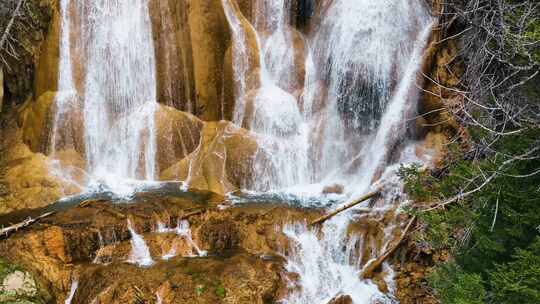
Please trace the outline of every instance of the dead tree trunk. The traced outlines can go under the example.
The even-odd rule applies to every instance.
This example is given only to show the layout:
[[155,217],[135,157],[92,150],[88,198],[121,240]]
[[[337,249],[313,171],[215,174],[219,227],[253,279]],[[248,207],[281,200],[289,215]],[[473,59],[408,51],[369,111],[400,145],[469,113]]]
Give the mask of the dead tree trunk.
[[53,214],[55,212],[49,212],[44,214],[43,214],[35,218],[29,218],[25,220],[24,221],[10,226],[0,229],[0,236],[5,235],[7,236],[9,233],[13,232],[30,225],[35,222],[39,220],[49,216]]
[[[381,188],[378,189],[363,196],[333,211],[326,215],[320,217],[310,223],[311,226],[317,225],[322,223],[332,217],[338,214],[359,204],[375,196],[381,192]],[[369,209],[364,210],[369,212]]]
[[400,238],[394,245],[385,251],[382,255],[375,259],[369,261],[362,271],[360,275],[362,279],[372,278],[376,269],[378,269],[385,260],[392,254],[393,254],[407,236],[410,229],[412,225],[416,218],[416,216],[413,216],[407,225]]

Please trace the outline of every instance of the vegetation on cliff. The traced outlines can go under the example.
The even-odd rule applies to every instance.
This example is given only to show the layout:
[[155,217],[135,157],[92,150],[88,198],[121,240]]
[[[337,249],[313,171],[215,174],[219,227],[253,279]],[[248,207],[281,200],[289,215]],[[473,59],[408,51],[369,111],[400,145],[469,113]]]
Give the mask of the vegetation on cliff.
[[[39,43],[43,40],[48,27],[52,12],[53,1],[37,1],[3,0],[0,6],[0,74],[4,75],[5,100],[10,102],[21,103],[25,101],[33,92],[35,67],[36,58],[39,58]],[[0,98],[0,107],[2,104],[2,98]]]
[[462,106],[454,110],[454,115],[466,129],[469,138],[456,138],[449,146],[448,156],[440,170],[428,172],[415,168],[403,168],[400,173],[406,182],[406,189],[417,202],[426,202],[416,211],[423,228],[417,235],[416,244],[422,248],[451,251],[453,258],[445,264],[437,267],[429,279],[434,292],[443,304],[506,303],[540,303],[540,181],[540,79],[539,75],[540,63],[540,4],[536,1],[517,1],[503,0],[477,1],[451,1],[443,7],[448,31],[445,39],[459,41],[460,57],[466,67],[459,87],[443,89],[455,91],[463,100]]

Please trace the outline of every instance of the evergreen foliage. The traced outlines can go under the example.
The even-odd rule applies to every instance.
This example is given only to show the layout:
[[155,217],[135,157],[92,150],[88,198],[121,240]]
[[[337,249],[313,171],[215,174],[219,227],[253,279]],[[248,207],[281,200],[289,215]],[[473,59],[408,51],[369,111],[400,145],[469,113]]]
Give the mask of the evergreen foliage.
[[423,228],[417,235],[416,241],[422,246],[427,246],[437,250],[450,250],[453,258],[444,265],[438,265],[428,280],[442,304],[477,304],[486,303],[509,304],[529,304],[540,303],[540,50],[540,1],[487,0],[455,1],[448,2],[445,9],[458,19],[460,36],[461,58],[466,66],[462,84],[466,91],[465,106],[456,115],[470,136],[467,150],[455,143],[451,145],[443,168],[435,172],[422,170],[417,166],[402,168],[400,173],[409,195],[422,206],[415,212]]

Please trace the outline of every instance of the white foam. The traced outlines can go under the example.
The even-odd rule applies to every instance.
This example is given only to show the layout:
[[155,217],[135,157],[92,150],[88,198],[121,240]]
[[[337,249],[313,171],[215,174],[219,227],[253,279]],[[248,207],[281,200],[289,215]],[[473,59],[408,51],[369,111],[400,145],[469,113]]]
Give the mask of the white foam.
[[127,261],[132,264],[135,264],[141,267],[148,267],[154,264],[154,262],[151,256],[150,251],[143,237],[136,232],[132,225],[129,219],[127,221],[128,229],[131,235],[131,252],[129,257]]

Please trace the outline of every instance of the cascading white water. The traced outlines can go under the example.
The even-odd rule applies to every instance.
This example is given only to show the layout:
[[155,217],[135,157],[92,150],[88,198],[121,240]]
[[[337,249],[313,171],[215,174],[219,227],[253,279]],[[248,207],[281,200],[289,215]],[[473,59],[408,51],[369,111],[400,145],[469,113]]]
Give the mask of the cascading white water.
[[135,264],[142,267],[146,267],[150,266],[154,264],[154,262],[151,256],[150,251],[143,237],[136,232],[132,225],[130,220],[128,218],[127,222],[127,226],[131,236],[131,246],[132,246],[130,255],[127,261],[130,263]]
[[[289,6],[285,0],[275,1],[257,1],[253,4],[256,18],[256,27],[252,26],[243,16],[232,0],[221,0],[233,34],[233,52],[234,76],[236,81],[234,122],[257,133],[259,146],[255,162],[254,177],[249,190],[266,191],[276,191],[293,185],[309,183],[306,177],[309,173],[306,136],[307,126],[304,122],[296,97],[290,92],[286,91],[287,85],[293,82],[291,72],[294,67],[294,54],[290,47],[290,33],[285,29]],[[255,50],[247,50],[254,42]],[[246,79],[257,79],[250,83]],[[270,16],[270,20],[264,19]]]
[[[248,128],[259,136],[259,152],[256,158],[254,182],[248,190],[267,191],[318,196],[325,185],[344,185],[349,196],[358,190],[357,179],[362,158],[371,153],[386,156],[387,143],[376,142],[373,148],[374,135],[390,102],[412,92],[409,85],[404,90],[401,80],[407,77],[408,67],[417,34],[426,27],[430,17],[419,2],[395,1],[335,1],[327,5],[325,12],[310,39],[306,39],[303,92],[298,100],[287,85],[294,81],[288,78],[294,75],[294,46],[291,27],[288,23],[290,6],[287,0],[254,1],[254,27],[248,22],[230,0],[222,0],[224,8],[233,33],[233,57],[236,91],[235,123]],[[401,110],[391,109],[399,115],[386,115],[386,119],[400,119],[413,104],[412,99]],[[247,79],[260,79],[257,85],[250,84]],[[255,42],[256,50],[249,50]],[[387,121],[384,126],[394,125]],[[394,137],[401,138],[397,132]],[[364,146],[372,147],[369,151]]]
[[196,255],[197,256],[206,256],[207,252],[203,250],[202,251],[199,247],[193,240],[189,223],[187,220],[180,220],[178,224],[176,230],[177,235],[182,236],[188,243],[192,248],[192,249]]
[[[245,116],[252,101],[254,110],[253,123],[246,125],[262,137],[260,151],[265,156],[255,163],[257,178],[265,184],[254,185],[252,190],[276,190],[304,195],[320,196],[323,185],[345,185],[344,198],[350,198],[367,192],[387,165],[390,154],[405,136],[407,116],[413,111],[417,97],[415,83],[426,41],[430,32],[430,17],[420,1],[394,0],[336,0],[322,5],[321,23],[313,25],[314,31],[307,40],[304,83],[301,102],[280,87],[283,71],[293,72],[283,51],[292,48],[291,43],[283,33],[285,26],[281,8],[286,8],[284,0],[256,1],[253,33],[257,38],[261,81],[254,98],[250,101],[247,85],[237,92],[237,117],[243,117],[235,123],[245,125]],[[354,216],[347,212],[334,217],[325,223],[319,232],[297,223],[285,226],[284,231],[291,241],[287,257],[287,270],[299,274],[299,280],[283,303],[326,303],[338,294],[350,295],[354,303],[391,303],[395,299],[380,292],[376,286],[360,277],[364,261],[375,258],[386,249],[395,231],[400,229],[400,222],[388,226],[380,246],[360,237],[349,236],[348,228]],[[236,82],[244,84],[250,73],[248,53],[250,25],[243,24],[228,0],[222,0],[233,33],[234,49],[243,51],[233,53]],[[371,248],[369,256],[361,257],[364,247]],[[292,97],[292,102],[284,102],[283,93]],[[378,184],[390,179],[385,173]],[[391,202],[392,194],[386,193],[385,199]],[[389,278],[393,271],[385,265]],[[299,161],[298,155],[308,162]]]
[[51,136],[51,153],[54,155],[59,148],[67,148],[66,145],[70,145],[69,149],[73,146],[65,143],[62,147],[58,147],[59,143],[58,140],[59,130],[66,127],[66,126],[62,123],[68,121],[69,109],[68,105],[76,99],[76,92],[73,80],[72,66],[70,53],[71,45],[69,36],[71,28],[69,14],[69,7],[71,0],[60,0],[61,28],[61,32],[59,56],[58,90],[58,92],[55,101],[55,115],[53,124],[53,128]]
[[127,1],[118,1],[102,0],[93,2],[86,18],[88,29],[84,31],[88,48],[88,69],[86,74],[84,106],[86,151],[89,171],[105,181],[118,178],[145,179],[154,180],[155,136],[153,127],[156,91],[154,51],[147,0]]
[[[341,225],[325,225],[323,230],[324,239],[320,240],[316,232],[308,229],[305,224],[289,224],[284,229],[284,233],[291,241],[286,269],[290,272],[299,274],[298,282],[289,282],[293,291],[283,303],[299,304],[308,303],[326,304],[335,296],[346,295],[351,297],[354,303],[373,303],[377,300],[381,303],[391,303],[391,299],[382,294],[373,283],[361,280],[359,276],[360,272],[357,263],[360,257],[353,253],[357,240],[353,238],[343,245],[343,241],[347,239]],[[344,251],[342,246],[347,246]],[[299,289],[293,288],[299,285]]]
[[[356,0],[352,1],[334,1],[327,9],[313,39],[314,56],[317,67],[315,71],[327,86],[327,99],[321,113],[323,126],[319,137],[317,175],[328,182],[351,184],[358,189],[357,177],[366,173],[366,168],[361,168],[360,163],[366,164],[381,165],[378,161],[362,162],[357,160],[371,156],[371,152],[377,156],[384,155],[393,145],[374,141],[372,137],[380,130],[384,132],[397,123],[401,123],[401,129],[392,129],[399,132],[392,135],[399,139],[403,134],[402,130],[406,130],[403,120],[405,109],[414,105],[415,99],[406,96],[409,92],[398,92],[395,87],[403,87],[404,82],[411,84],[415,75],[411,75],[409,64],[411,58],[417,62],[423,49],[423,41],[417,47],[419,33],[428,27],[429,19],[428,13],[419,1],[375,1]],[[412,72],[416,72],[416,64]],[[369,151],[363,147],[370,147]]]
[[290,0],[267,1],[261,0],[256,0],[253,4],[253,8],[254,28],[257,32],[261,43],[261,54],[264,61],[265,69],[269,77],[275,85],[285,90],[297,83],[296,74],[291,72],[294,70],[295,59],[294,48],[291,47],[292,43],[292,27],[289,27],[288,21],[290,17],[291,7]]
[[76,279],[74,279],[71,284],[70,291],[64,303],[67,304],[71,304],[72,301],[77,290],[78,286],[78,280]]
[[[301,291],[292,293],[285,303],[324,303],[339,293],[349,295],[355,303],[392,303],[394,299],[382,295],[371,283],[358,279],[364,265],[359,264],[363,257],[359,256],[365,246],[370,246],[372,255],[366,258],[373,259],[380,255],[391,240],[392,233],[386,232],[383,242],[384,246],[379,248],[373,244],[364,244],[365,240],[349,236],[347,231],[349,224],[354,218],[350,213],[342,213],[324,224],[320,234],[313,230],[307,229],[305,225],[287,226],[284,232],[293,242],[287,265],[288,270],[299,274]],[[400,72],[396,89],[388,94],[392,96],[375,134],[366,139],[366,148],[361,150],[359,171],[353,171],[351,179],[356,189],[350,192],[352,196],[363,194],[369,190],[377,172],[385,166],[389,151],[395,146],[397,140],[403,138],[407,111],[416,96],[410,92],[417,90],[414,86],[425,44],[431,29],[430,19],[420,6],[411,8],[411,2],[402,1],[391,3],[363,3],[368,6],[355,12],[357,14],[364,13],[368,15],[370,6],[379,12],[378,16],[387,16],[394,21],[403,22],[418,29],[409,44],[381,54],[388,56],[392,53],[403,52],[396,64]],[[333,14],[337,12],[348,13],[361,6],[361,1],[335,1],[328,13]],[[348,77],[347,72],[340,75],[336,70],[340,65],[332,67],[336,83],[335,92],[330,89],[330,98],[335,97],[334,102],[339,103],[340,77]],[[402,23],[377,24],[378,28],[383,26],[390,27],[380,32],[384,35]],[[341,15],[341,19],[334,15],[332,20],[345,23],[349,26],[352,22]],[[369,62],[368,68],[383,70],[375,58],[375,63]],[[340,52],[353,49],[335,43]],[[396,16],[396,6],[410,9],[399,11],[403,16]],[[336,106],[330,108],[334,115],[339,115]],[[341,62],[346,70],[351,67],[346,62]],[[385,175],[380,179],[384,182],[391,178]],[[385,43],[384,37],[376,37],[383,40],[371,43]],[[358,76],[364,77],[371,71],[365,71]],[[348,30],[341,35],[349,36],[352,32]],[[336,128],[329,133],[336,135],[335,130],[343,131]],[[387,59],[381,58],[381,62],[390,63]],[[400,227],[387,227],[389,231]],[[357,156],[349,154],[351,160]],[[391,172],[390,177],[395,176],[395,172]],[[333,39],[342,38],[334,35]],[[343,40],[347,45],[351,42]],[[381,81],[379,76],[375,81]],[[326,144],[336,144],[332,141]],[[377,76],[380,71],[372,75]]]
[[[69,117],[81,115],[83,123],[84,154],[86,159],[86,168],[90,180],[89,187],[104,186],[110,190],[120,193],[129,192],[132,187],[126,187],[130,180],[153,180],[155,176],[155,161],[156,141],[154,127],[154,113],[156,106],[156,83],[154,49],[147,0],[117,0],[79,1],[61,0],[62,21],[61,52],[59,75],[59,93],[56,99],[56,115],[53,129],[52,146],[53,153],[61,149],[68,149],[65,138],[71,138],[73,130],[65,127]],[[82,75],[79,86],[75,82],[74,70],[78,70]],[[76,65],[74,58],[78,60]]]
[[[178,236],[185,240],[190,247],[191,253],[187,255],[190,257],[200,256],[198,257],[206,256],[207,252],[201,249],[193,240],[190,226],[188,220],[179,220],[176,228],[170,228],[162,222],[158,222],[156,232],[159,233],[174,233]],[[177,248],[174,246],[177,244],[173,244],[168,252],[163,255],[161,259],[167,260],[176,256],[177,254]]]

